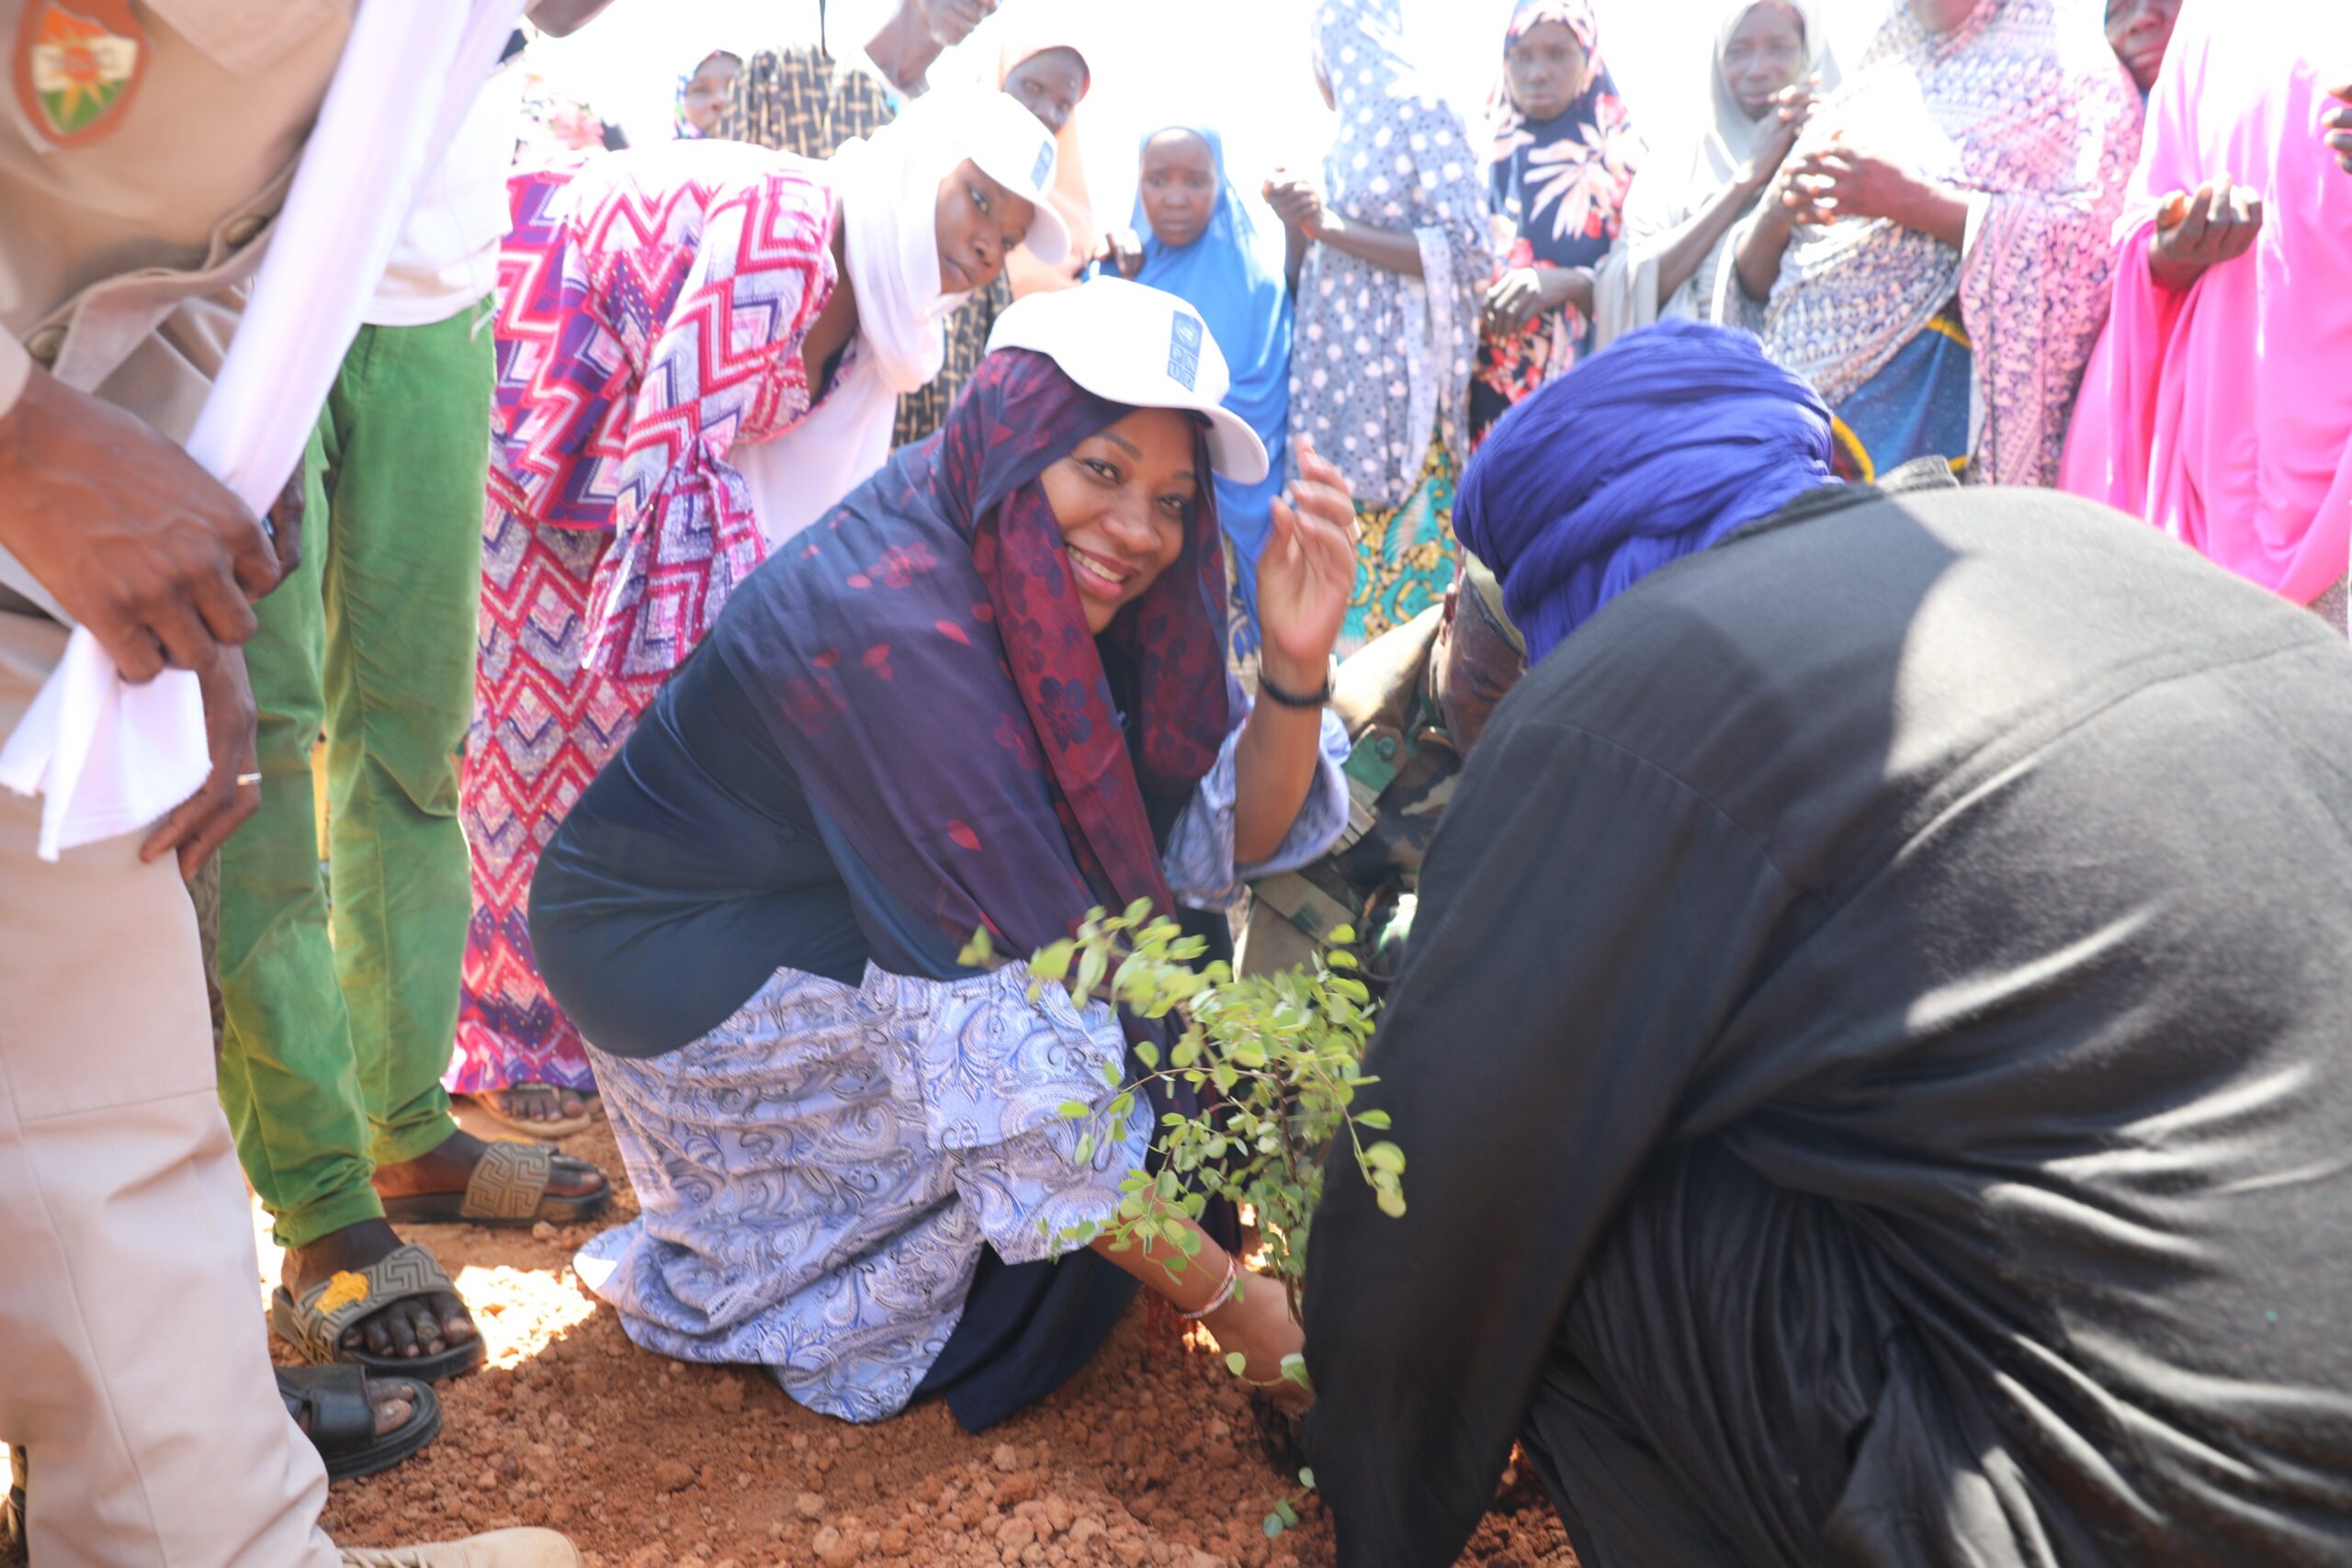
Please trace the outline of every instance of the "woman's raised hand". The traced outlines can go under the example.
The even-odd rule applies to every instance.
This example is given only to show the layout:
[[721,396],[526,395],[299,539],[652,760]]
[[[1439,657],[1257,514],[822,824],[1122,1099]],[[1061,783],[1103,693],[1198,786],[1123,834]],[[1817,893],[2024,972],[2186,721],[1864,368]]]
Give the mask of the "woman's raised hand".
[[2186,290],[2210,267],[2236,259],[2252,248],[2265,218],[2261,192],[2223,176],[2202,183],[2195,192],[2173,192],[2157,213],[2157,230],[2149,245],[2148,265],[2151,278],[2161,287],[2177,291]]
[[2324,144],[2337,156],[2341,165],[2347,174],[2352,174],[2352,83],[2330,89],[2330,96],[2337,105],[2329,108],[2321,116]]
[[1142,268],[1144,257],[1140,234],[1132,228],[1107,231],[1099,241],[1094,258],[1111,263],[1124,279],[1134,280]]
[[1760,191],[1772,183],[1789,158],[1798,138],[1812,116],[1818,86],[1818,76],[1785,87],[1774,94],[1765,112],[1765,123],[1739,180],[1746,189]]
[[1286,496],[1272,502],[1271,534],[1258,566],[1258,592],[1261,640],[1261,665],[1268,677],[1283,689],[1299,693],[1320,689],[1354,589],[1358,537],[1351,489],[1338,468],[1317,453],[1310,439],[1301,436],[1295,442],[1299,476]]
[[1319,183],[1312,175],[1294,174],[1279,167],[1265,183],[1261,194],[1280,220],[1310,240],[1321,238],[1324,220],[1324,196]]

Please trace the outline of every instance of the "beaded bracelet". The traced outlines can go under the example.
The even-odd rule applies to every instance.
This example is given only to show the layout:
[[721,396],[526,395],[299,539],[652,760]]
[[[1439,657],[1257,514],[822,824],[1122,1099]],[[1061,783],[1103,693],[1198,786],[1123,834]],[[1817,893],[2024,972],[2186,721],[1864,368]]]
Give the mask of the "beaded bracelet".
[[1205,1304],[1192,1310],[1178,1309],[1177,1315],[1187,1319],[1199,1320],[1220,1310],[1233,1299],[1239,1282],[1240,1269],[1238,1257],[1228,1252],[1225,1275],[1219,1290]]

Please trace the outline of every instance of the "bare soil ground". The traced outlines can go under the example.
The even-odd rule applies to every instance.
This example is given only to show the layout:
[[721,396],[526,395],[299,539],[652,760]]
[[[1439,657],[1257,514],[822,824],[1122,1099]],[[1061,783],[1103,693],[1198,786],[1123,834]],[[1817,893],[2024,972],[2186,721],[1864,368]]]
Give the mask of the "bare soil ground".
[[[446,1429],[425,1453],[390,1472],[334,1487],[324,1522],[338,1542],[361,1546],[439,1539],[514,1524],[544,1524],[570,1532],[595,1568],[766,1568],[772,1564],[869,1564],[878,1568],[1111,1563],[1125,1568],[1319,1568],[1334,1559],[1329,1522],[1311,1497],[1301,1506],[1301,1528],[1270,1540],[1261,1524],[1275,1501],[1298,1490],[1267,1457],[1243,1393],[1212,1355],[1185,1344],[1175,1320],[1139,1305],[1091,1365],[1050,1400],[989,1433],[967,1435],[936,1402],[875,1427],[854,1427],[801,1409],[756,1370],[679,1365],[630,1345],[610,1309],[578,1285],[569,1262],[585,1237],[635,1212],[608,1131],[601,1125],[567,1142],[567,1151],[595,1160],[619,1185],[613,1212],[592,1226],[496,1231],[469,1226],[418,1227],[413,1233],[454,1275],[487,1340],[488,1366],[439,1387]],[[1508,1484],[1461,1562],[1488,1568],[1575,1568],[1564,1532],[1538,1485],[1523,1477]],[[264,1274],[274,1279],[277,1259],[264,1242]]]

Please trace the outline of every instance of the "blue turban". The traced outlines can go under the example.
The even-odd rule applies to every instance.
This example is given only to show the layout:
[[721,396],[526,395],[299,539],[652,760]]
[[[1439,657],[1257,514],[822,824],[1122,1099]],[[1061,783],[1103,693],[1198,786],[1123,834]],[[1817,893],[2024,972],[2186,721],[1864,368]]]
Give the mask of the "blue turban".
[[1525,637],[1532,665],[1607,603],[1653,571],[1775,510],[1805,490],[1832,482],[1830,414],[1807,382],[1768,360],[1752,334],[1677,318],[1627,335],[1516,405],[1490,432],[1460,480],[1453,518],[1458,536],[1502,580],[1506,610]]

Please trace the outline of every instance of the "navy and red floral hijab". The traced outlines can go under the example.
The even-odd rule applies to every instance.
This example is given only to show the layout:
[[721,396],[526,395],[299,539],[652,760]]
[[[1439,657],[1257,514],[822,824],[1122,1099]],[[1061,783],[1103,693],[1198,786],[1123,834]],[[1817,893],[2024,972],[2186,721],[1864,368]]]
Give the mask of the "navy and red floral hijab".
[[[1490,96],[1489,204],[1493,217],[1496,276],[1522,267],[1597,267],[1621,234],[1624,204],[1645,152],[1603,59],[1592,0],[1519,0],[1508,24],[1503,51],[1506,61]],[[1472,387],[1474,446],[1507,410],[1544,383],[1566,374],[1583,354],[1590,327],[1585,313],[1571,304],[1543,313],[1513,333],[1484,334]],[[1588,55],[1587,77],[1566,110],[1550,121],[1529,121],[1510,96],[1507,56],[1526,32],[1547,21],[1566,27]]]
[[933,437],[904,448],[825,519],[788,542],[736,592],[710,641],[748,691],[774,694],[774,728],[811,800],[897,898],[958,944],[983,926],[1018,954],[1068,935],[1091,905],[1117,908],[1141,897],[1170,911],[1159,843],[1243,712],[1224,671],[1225,581],[1204,424],[1195,443],[1200,491],[1181,558],[1098,638],[1091,634],[1040,476],[1049,465],[1131,411],[1084,391],[1043,354],[1005,349],[987,356]]

